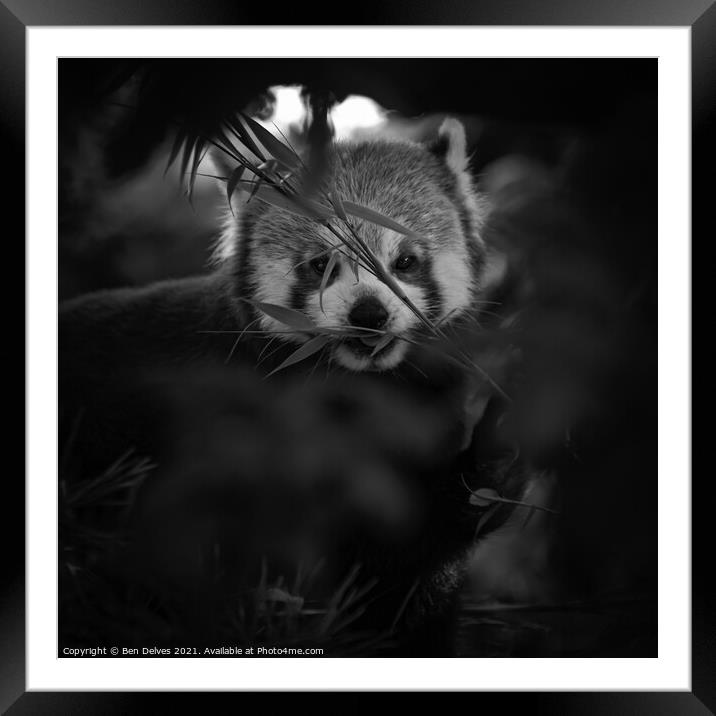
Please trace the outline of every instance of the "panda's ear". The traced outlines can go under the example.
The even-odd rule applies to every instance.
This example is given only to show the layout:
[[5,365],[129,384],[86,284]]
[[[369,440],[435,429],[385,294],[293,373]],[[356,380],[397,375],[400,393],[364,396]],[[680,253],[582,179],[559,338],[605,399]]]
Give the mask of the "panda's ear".
[[438,137],[427,145],[430,151],[444,161],[447,165],[457,176],[467,171],[468,163],[466,133],[463,125],[459,120],[449,117],[442,122],[438,132]]

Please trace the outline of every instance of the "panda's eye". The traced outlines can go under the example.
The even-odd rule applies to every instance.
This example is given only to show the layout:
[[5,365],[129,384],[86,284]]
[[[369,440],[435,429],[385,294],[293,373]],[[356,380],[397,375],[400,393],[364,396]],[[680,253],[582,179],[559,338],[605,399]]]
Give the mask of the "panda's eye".
[[310,265],[313,270],[317,274],[322,276],[327,266],[328,262],[328,256],[320,256],[310,261]]
[[400,255],[396,260],[394,264],[395,271],[407,271],[412,269],[416,267],[417,263],[417,257],[412,254],[405,253]]

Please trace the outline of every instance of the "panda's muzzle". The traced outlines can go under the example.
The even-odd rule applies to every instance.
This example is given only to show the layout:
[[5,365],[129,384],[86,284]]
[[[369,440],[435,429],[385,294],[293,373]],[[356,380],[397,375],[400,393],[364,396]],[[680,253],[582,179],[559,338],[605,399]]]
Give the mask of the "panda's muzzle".
[[348,318],[350,325],[360,328],[365,328],[375,330],[382,330],[388,322],[389,314],[386,308],[378,299],[373,296],[370,296],[360,299],[355,303],[350,312]]

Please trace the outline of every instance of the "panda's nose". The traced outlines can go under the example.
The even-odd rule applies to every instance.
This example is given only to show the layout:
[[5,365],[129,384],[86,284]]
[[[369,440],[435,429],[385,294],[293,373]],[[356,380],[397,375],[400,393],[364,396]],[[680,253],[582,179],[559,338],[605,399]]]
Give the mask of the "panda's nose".
[[349,317],[350,324],[358,327],[379,330],[383,328],[386,324],[389,316],[388,312],[381,302],[374,297],[370,296],[359,300],[353,307],[350,312]]

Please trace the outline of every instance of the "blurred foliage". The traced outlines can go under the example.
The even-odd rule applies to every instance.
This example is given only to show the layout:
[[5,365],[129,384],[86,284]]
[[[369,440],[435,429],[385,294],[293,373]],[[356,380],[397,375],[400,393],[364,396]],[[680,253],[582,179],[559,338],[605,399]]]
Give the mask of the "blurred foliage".
[[[654,66],[638,61],[564,64],[472,61],[445,72],[442,64],[380,63],[220,63],[89,63],[61,60],[60,297],[205,271],[222,196],[210,181],[197,177],[192,206],[182,197],[178,173],[163,174],[173,139],[172,120],[211,130],[228,111],[266,108],[265,87],[299,81],[323,96],[362,93],[406,114],[455,112],[465,121],[474,155],[472,165],[494,206],[486,237],[494,252],[478,323],[462,325],[459,340],[512,397],[508,402],[476,391],[471,408],[477,428],[468,449],[460,451],[461,436],[448,430],[455,407],[439,385],[422,393],[378,380],[368,388],[319,375],[307,384],[259,382],[253,374],[163,372],[150,383],[160,409],[166,448],[150,464],[118,453],[93,474],[77,473],[76,446],[68,442],[61,510],[61,636],[63,643],[230,642],[321,644],[337,655],[385,653],[396,644],[390,626],[396,618],[405,625],[436,606],[460,580],[452,565],[478,531],[483,537],[469,557],[458,645],[461,656],[654,655],[656,627],[656,94]],[[560,515],[501,509],[485,522],[489,506],[469,505],[470,490],[491,490],[559,509]],[[393,115],[390,131],[420,139],[434,130],[440,116],[427,114],[415,121]],[[415,576],[438,572],[438,589],[415,592]],[[109,505],[124,490],[138,499],[120,513]]]
[[[64,450],[61,501],[62,642],[117,639],[123,643],[200,644],[233,643],[325,646],[327,656],[374,652],[393,643],[390,625],[413,609],[403,602],[413,595],[415,576],[459,555],[469,535],[471,512],[464,487],[448,479],[456,451],[448,404],[417,398],[382,381],[357,386],[337,376],[297,384],[256,381],[253,372],[229,367],[222,371],[181,371],[149,382],[150,399],[165,406],[158,416],[165,441],[154,466],[125,457],[97,476],[86,476],[81,419],[75,437]],[[429,538],[438,529],[443,533],[439,542]],[[114,507],[129,501],[129,512]]]

